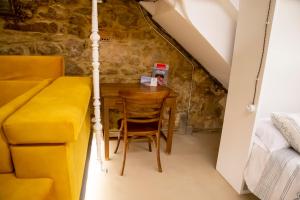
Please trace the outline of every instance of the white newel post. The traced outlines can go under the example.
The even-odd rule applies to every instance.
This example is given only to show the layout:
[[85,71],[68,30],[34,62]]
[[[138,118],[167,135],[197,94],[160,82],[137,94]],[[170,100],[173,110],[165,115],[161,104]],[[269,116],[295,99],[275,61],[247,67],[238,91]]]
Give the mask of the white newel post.
[[93,103],[94,109],[94,113],[93,124],[94,122],[93,130],[96,137],[97,149],[97,158],[100,163],[102,169],[101,143],[102,139],[102,131],[100,107],[101,103],[100,102],[100,88],[99,90],[100,82],[99,71],[100,67],[99,56],[99,44],[100,36],[98,33],[98,17],[97,4],[97,0],[92,0],[92,32],[90,38],[92,41],[92,55],[93,77],[93,97],[94,101]]

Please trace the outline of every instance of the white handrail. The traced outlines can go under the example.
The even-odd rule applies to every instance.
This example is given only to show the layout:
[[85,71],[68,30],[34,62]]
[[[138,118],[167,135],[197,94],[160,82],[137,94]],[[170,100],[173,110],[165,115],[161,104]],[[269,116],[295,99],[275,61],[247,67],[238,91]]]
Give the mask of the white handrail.
[[101,169],[103,169],[102,160],[101,148],[102,134],[102,130],[100,107],[101,104],[100,99],[100,88],[99,90],[100,83],[99,68],[100,70],[99,53],[99,44],[100,36],[98,33],[98,15],[97,0],[92,0],[92,32],[90,36],[90,38],[92,42],[92,55],[93,77],[93,95],[94,103],[93,101],[94,111],[94,117],[92,121],[94,122],[93,130],[96,137],[97,151],[97,158],[100,163],[101,167]]

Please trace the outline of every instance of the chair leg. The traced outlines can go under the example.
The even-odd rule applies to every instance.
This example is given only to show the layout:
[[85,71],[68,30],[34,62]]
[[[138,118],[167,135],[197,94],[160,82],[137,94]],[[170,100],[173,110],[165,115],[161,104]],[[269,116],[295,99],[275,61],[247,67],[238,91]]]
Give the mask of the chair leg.
[[152,142],[150,138],[148,138],[148,142],[149,152],[152,152],[151,142]]
[[118,150],[120,144],[121,136],[123,132],[123,119],[121,122],[121,126],[119,130],[120,131],[118,135],[118,139],[116,148],[114,152],[116,154]]
[[122,166],[120,175],[123,176],[124,172],[125,165],[126,159],[127,150],[128,142],[128,141],[125,137],[124,140],[124,144],[123,159]]
[[121,137],[121,133],[119,133],[118,138],[117,144],[114,152],[116,154],[118,150],[120,143]]
[[157,159],[158,171],[161,172],[162,172],[162,169],[160,157],[160,135],[158,132],[156,135],[156,149]]

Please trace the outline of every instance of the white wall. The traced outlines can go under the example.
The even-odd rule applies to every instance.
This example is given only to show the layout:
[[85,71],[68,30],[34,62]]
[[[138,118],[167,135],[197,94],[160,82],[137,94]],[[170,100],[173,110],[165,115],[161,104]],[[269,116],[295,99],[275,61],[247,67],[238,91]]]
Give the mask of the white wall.
[[217,169],[238,193],[242,193],[244,185],[243,177],[243,173],[251,144],[252,136],[256,113],[250,113],[246,110],[246,106],[251,103],[253,97],[254,87],[256,76],[260,62],[262,51],[265,26],[265,19],[266,21],[269,0],[241,0],[239,6],[239,14],[232,65],[231,70],[228,95],[223,128],[222,133],[217,164]]
[[270,113],[275,111],[280,112],[300,112],[300,0],[277,0],[270,39],[268,55],[263,79],[261,96],[259,102],[259,111],[260,117],[268,117]]

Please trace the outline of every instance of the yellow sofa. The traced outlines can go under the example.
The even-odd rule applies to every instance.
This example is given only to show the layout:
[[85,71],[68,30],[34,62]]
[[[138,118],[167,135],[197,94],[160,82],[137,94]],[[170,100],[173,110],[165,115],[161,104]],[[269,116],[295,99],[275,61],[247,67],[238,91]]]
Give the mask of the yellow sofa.
[[[91,94],[91,79],[86,77],[69,77],[63,76],[63,57],[21,56],[0,56],[0,179],[0,199],[11,200],[29,199],[34,200],[50,199],[57,200],[79,200],[90,133],[90,121],[89,102]],[[13,70],[18,70],[17,74]]]

